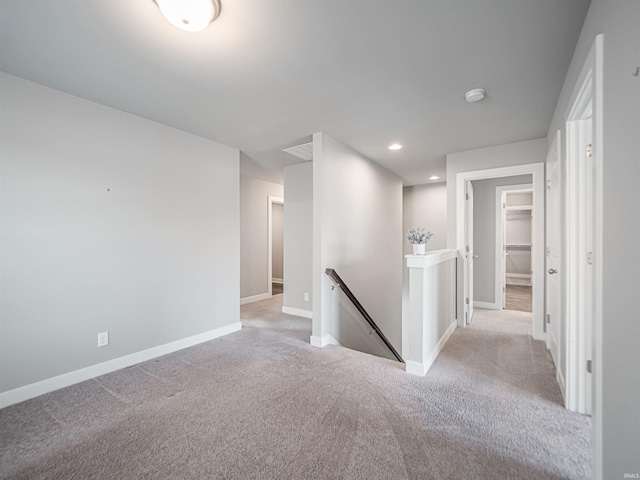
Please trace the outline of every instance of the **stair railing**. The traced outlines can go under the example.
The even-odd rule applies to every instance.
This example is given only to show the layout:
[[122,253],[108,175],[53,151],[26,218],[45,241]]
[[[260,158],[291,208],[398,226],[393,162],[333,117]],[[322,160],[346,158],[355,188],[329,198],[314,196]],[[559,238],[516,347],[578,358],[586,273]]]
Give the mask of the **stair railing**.
[[404,363],[404,361],[400,355],[386,337],[374,321],[344,282],[336,272],[334,269],[327,268],[325,272],[331,279],[334,285],[341,289],[363,317],[389,349],[397,360],[402,363]]

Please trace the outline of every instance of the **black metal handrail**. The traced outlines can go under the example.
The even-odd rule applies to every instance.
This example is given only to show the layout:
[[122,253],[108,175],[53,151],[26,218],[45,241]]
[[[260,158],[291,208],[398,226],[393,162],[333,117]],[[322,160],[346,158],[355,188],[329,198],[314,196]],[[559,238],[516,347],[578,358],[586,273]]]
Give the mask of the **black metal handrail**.
[[344,282],[336,272],[334,269],[327,268],[325,272],[332,280],[334,284],[340,288],[345,294],[368,323],[374,330],[399,362],[405,363],[400,355],[386,337],[374,321]]

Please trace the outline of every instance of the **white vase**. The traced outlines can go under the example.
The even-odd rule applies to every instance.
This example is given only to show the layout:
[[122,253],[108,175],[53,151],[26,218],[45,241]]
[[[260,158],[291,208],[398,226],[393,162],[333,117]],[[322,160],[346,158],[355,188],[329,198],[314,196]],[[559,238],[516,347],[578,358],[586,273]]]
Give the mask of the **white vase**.
[[413,254],[416,255],[424,255],[425,253],[425,244],[413,244]]

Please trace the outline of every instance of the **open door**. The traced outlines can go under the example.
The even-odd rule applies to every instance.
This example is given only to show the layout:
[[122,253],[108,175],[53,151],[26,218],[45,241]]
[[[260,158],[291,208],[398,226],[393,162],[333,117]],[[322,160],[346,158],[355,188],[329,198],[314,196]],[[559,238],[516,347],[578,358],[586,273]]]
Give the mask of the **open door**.
[[465,232],[465,270],[465,302],[464,306],[465,316],[465,324],[470,325],[473,317],[473,278],[474,274],[473,265],[475,257],[473,250],[473,187],[471,181],[465,181],[465,215],[466,219]]
[[559,149],[560,135],[559,130],[547,155],[546,169],[547,173],[547,186],[546,199],[547,203],[546,254],[547,284],[546,289],[547,303],[546,307],[547,337],[547,346],[558,371],[558,380],[564,395],[564,379],[561,373],[561,366],[559,362],[559,347],[562,340],[560,336],[562,331],[560,324],[561,320],[560,302],[561,294],[561,282],[560,278],[561,272],[561,250],[560,235],[562,226],[561,219],[560,182],[560,153]]

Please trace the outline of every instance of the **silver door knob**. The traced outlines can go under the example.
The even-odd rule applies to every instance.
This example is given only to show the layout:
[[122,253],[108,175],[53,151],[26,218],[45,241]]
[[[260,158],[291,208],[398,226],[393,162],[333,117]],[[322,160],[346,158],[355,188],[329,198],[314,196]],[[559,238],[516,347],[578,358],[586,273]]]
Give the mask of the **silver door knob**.
[[476,259],[478,258],[478,255],[472,255],[474,256],[471,258]]
[[556,274],[557,272],[557,270],[552,268],[551,267],[548,271],[549,274]]

